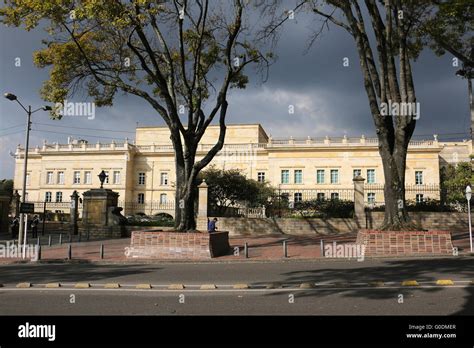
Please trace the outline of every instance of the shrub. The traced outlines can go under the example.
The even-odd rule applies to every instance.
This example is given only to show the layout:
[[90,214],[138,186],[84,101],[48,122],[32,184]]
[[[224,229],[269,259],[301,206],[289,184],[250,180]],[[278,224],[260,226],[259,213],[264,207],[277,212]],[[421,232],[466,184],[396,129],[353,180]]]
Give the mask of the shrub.
[[334,199],[332,200],[323,200],[313,199],[315,200],[304,201],[295,203],[294,207],[294,211],[298,213],[301,217],[315,217],[328,218],[332,217],[337,218],[348,218],[353,217],[354,207],[354,202],[347,200]]

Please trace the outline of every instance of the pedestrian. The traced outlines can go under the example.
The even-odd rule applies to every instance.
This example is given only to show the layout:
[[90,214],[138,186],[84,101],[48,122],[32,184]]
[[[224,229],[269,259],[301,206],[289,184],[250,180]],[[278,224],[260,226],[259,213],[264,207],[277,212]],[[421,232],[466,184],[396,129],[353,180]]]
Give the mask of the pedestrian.
[[14,217],[14,218],[11,223],[11,233],[12,239],[13,239],[17,238],[19,231],[19,221],[17,217]]
[[32,232],[32,236],[33,238],[37,238],[38,235],[38,231],[39,219],[38,215],[35,215],[31,223]]
[[214,232],[218,229],[217,228],[216,224],[218,220],[219,219],[216,218],[212,219],[212,220],[208,222],[208,232]]

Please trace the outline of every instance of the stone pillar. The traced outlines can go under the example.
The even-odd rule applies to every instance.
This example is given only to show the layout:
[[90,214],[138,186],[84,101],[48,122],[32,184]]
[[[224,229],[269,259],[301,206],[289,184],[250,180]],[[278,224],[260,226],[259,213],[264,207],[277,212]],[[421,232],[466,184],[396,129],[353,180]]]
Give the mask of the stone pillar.
[[71,200],[70,215],[70,234],[73,235],[77,235],[78,233],[78,211],[79,195],[76,190],[75,190],[71,196],[70,195]]
[[92,238],[117,238],[124,235],[123,216],[120,214],[122,209],[117,207],[119,194],[109,189],[105,189],[92,189],[83,193],[83,211],[82,222],[79,227],[80,234]]
[[364,183],[365,179],[359,175],[353,179],[354,187],[354,218],[357,226],[361,227],[365,227],[365,213],[364,190]]
[[196,224],[196,229],[203,231],[207,231],[208,208],[208,186],[204,179],[203,181],[198,187],[199,192],[198,197],[198,214]]

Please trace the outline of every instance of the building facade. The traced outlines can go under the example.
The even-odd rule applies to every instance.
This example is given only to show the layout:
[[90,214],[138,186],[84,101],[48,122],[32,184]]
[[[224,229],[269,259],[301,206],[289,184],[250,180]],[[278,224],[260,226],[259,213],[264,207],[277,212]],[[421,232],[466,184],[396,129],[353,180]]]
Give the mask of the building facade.
[[[42,146],[29,149],[29,156],[27,176],[27,200],[31,202],[47,202],[56,203],[56,210],[65,211],[74,189],[80,193],[101,186],[97,175],[103,170],[109,175],[104,187],[118,192],[126,214],[141,212],[148,214],[163,212],[174,214],[175,167],[173,148],[167,127],[141,127],[136,129],[136,139],[132,142],[127,140],[121,143],[90,143],[84,140],[71,140],[66,144],[44,142]],[[270,138],[260,124],[228,125],[224,147],[210,164],[223,169],[240,169],[247,177],[268,183],[282,192],[288,192],[290,200],[297,201],[305,198],[305,193],[312,192],[317,198],[342,198],[349,199],[353,188],[352,178],[358,174],[365,178],[367,203],[375,203],[383,201],[384,174],[377,139],[362,136],[357,138],[332,138],[276,139]],[[469,161],[472,153],[472,141],[440,142],[435,135],[431,140],[411,141],[408,152],[406,174],[406,185],[415,188],[406,194],[408,199],[438,198],[435,190],[431,193],[417,192],[415,187],[438,186],[440,167],[449,163],[455,164],[461,161]],[[199,145],[197,160],[205,155],[217,140],[219,132],[219,126],[210,126]],[[16,152],[15,187],[22,195],[24,149],[19,146]]]

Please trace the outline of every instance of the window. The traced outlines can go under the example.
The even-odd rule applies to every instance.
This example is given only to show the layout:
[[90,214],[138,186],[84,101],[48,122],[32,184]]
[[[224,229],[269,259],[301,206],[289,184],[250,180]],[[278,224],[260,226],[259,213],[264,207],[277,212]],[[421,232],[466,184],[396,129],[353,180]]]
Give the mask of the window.
[[264,182],[265,180],[265,172],[258,172],[257,175],[258,182]]
[[138,204],[144,204],[145,200],[145,198],[144,193],[139,193],[138,196]]
[[81,176],[79,171],[75,171],[74,174],[73,179],[73,183],[76,184],[80,184],[80,178]]
[[52,193],[50,192],[46,192],[45,195],[45,202],[51,202],[52,200]]
[[303,171],[301,170],[295,170],[294,173],[294,183],[297,184],[302,184],[303,182]]
[[160,204],[164,204],[167,203],[167,194],[163,194],[165,193],[161,194],[160,195]]
[[140,172],[138,175],[138,184],[141,185],[145,185],[145,174],[144,172]]
[[416,194],[416,203],[419,204],[424,202],[424,195],[422,194]]
[[92,182],[92,178],[91,173],[90,171],[86,171],[85,174],[85,181],[84,179],[85,184],[91,184]]
[[375,193],[368,193],[367,196],[367,202],[371,204],[375,203]]
[[361,169],[354,169],[353,172],[353,178],[358,177],[356,176],[361,176],[362,172],[361,174]]
[[30,185],[30,173],[27,173],[26,178],[26,184],[27,186]]
[[415,171],[415,184],[418,185],[422,185],[423,183],[423,172],[421,171]]
[[63,195],[62,192],[56,192],[56,202],[62,202]]
[[104,171],[106,176],[105,179],[104,183],[107,184],[109,184],[109,171]]
[[114,171],[113,174],[113,184],[120,184],[121,179],[121,175],[120,171]]
[[166,172],[162,172],[160,175],[160,185],[165,186],[169,185],[168,184],[168,173]]
[[294,194],[294,200],[295,204],[297,202],[301,202],[302,200],[302,194],[301,192],[297,192],[295,193]]
[[64,173],[63,171],[59,171],[58,174],[58,184],[63,185],[65,184],[65,178]]
[[338,200],[339,198],[339,193],[333,193],[335,192],[331,193],[331,200]]
[[325,170],[317,170],[317,183],[320,184],[324,184],[325,180]]
[[324,200],[325,200],[325,193],[317,193],[317,200],[321,201]]
[[332,169],[331,172],[331,184],[334,184],[339,183],[339,170],[335,169]]
[[53,184],[53,173],[52,171],[48,171],[47,173],[46,180],[46,184]]
[[367,182],[368,184],[372,184],[375,183],[375,169],[368,169],[367,172]]
[[281,183],[284,184],[288,184],[289,182],[289,170],[282,170],[281,173]]

